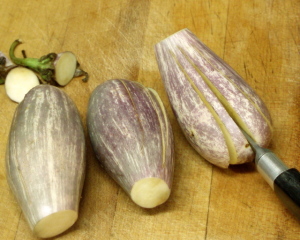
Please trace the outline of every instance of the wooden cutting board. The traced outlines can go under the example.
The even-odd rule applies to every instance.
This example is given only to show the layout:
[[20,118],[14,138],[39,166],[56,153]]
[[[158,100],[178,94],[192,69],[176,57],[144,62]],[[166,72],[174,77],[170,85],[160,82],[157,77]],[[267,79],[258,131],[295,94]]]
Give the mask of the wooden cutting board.
[[[72,51],[77,55],[82,66],[90,75],[89,83],[83,83],[78,77],[63,89],[75,101],[85,124],[88,100],[91,93],[96,86],[108,79],[119,78],[134,80],[154,89],[159,93],[165,105],[173,128],[176,147],[176,166],[174,184],[169,202],[161,206],[150,210],[139,208],[99,166],[92,151],[88,137],[87,171],[85,184],[81,202],[79,219],[73,227],[64,234],[53,239],[75,240],[108,239],[124,240],[209,239],[244,239],[299,239],[300,224],[284,207],[267,184],[257,172],[252,164],[231,167],[225,170],[213,166],[204,160],[193,150],[184,137],[172,112],[158,70],[153,49],[154,44],[181,29],[188,28],[230,65],[252,86],[265,102],[273,118],[274,136],[270,148],[290,166],[300,168],[300,97],[300,58],[299,54],[300,42],[300,4],[298,0],[281,1],[269,0],[264,1],[258,0],[206,0],[171,0],[167,1],[125,0],[96,1],[86,0],[50,0],[30,1],[2,0],[0,10],[0,51],[7,53],[13,40],[21,38],[25,43],[17,49],[19,56],[22,49],[26,49],[27,55],[31,57],[39,57],[50,52]],[[5,152],[11,121],[17,104],[9,100],[2,84],[0,93],[0,240],[27,240],[36,238],[31,232],[7,184],[5,166]]]

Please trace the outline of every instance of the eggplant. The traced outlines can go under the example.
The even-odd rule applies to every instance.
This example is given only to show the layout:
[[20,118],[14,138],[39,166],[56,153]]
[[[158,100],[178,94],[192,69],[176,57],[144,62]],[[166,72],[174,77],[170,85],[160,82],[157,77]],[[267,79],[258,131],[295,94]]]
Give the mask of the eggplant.
[[55,236],[63,232],[72,226],[78,218],[79,203],[81,196],[84,181],[86,160],[85,137],[81,120],[78,110],[72,100],[61,90],[56,87],[48,85],[39,85],[28,92],[23,100],[16,109],[10,130],[6,156],[6,166],[8,183],[20,206],[24,215],[35,235],[39,237],[46,238]]
[[184,29],[164,39],[155,45],[156,58],[163,82],[175,115],[183,132],[187,139],[196,151],[205,159],[215,165],[226,169],[231,164],[240,164],[253,161],[254,154],[247,140],[239,128],[241,128],[257,142],[261,147],[267,147],[271,140],[273,128],[270,114],[266,106],[262,100],[244,79],[202,42],[189,29]]
[[163,104],[158,95],[153,89],[147,88],[141,84],[130,80],[115,79],[104,82],[93,91],[89,101],[87,120],[88,130],[92,145],[97,158],[103,167],[112,178],[118,183],[137,205],[146,208],[153,208],[165,202],[169,197],[171,191],[174,168],[174,146],[172,129]]

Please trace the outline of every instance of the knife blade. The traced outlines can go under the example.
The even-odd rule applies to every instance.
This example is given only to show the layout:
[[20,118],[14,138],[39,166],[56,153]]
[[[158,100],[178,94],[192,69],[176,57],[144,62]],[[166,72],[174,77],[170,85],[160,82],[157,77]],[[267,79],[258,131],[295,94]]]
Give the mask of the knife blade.
[[269,149],[263,148],[258,145],[242,128],[241,130],[255,153],[255,164],[258,171],[274,191],[278,198],[282,201],[286,208],[300,220],[300,175],[299,171],[295,168],[290,168],[284,164],[284,162],[274,153]]

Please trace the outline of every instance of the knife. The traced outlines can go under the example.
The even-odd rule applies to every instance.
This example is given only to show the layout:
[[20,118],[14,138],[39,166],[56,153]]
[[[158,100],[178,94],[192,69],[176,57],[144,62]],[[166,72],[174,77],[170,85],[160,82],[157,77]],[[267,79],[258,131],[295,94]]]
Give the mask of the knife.
[[294,168],[289,168],[281,161],[279,157],[274,154],[271,150],[264,148],[260,147],[245,131],[241,129],[251,147],[255,153],[255,164],[258,171],[274,191],[278,198],[282,201],[286,208],[300,220],[300,174],[298,170]]

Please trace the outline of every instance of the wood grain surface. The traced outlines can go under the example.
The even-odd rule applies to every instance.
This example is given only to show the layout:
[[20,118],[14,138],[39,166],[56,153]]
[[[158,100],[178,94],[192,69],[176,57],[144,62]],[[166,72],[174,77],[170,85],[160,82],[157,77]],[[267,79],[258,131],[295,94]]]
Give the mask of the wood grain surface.
[[[184,137],[173,114],[159,74],[153,48],[156,43],[173,33],[184,28],[188,28],[238,72],[257,92],[265,102],[269,109],[273,119],[274,135],[270,148],[290,166],[300,168],[300,100],[299,96],[300,90],[300,0],[206,0],[139,0],[47,0],[18,1],[14,0],[1,0],[0,15],[0,51],[7,53],[13,40],[20,38],[24,41],[23,45],[17,48],[17,55],[21,56],[20,51],[26,48],[27,56],[38,57],[51,52],[72,51],[77,55],[83,69],[90,73],[89,83],[83,83],[79,77],[62,89],[76,102],[85,126],[88,98],[95,87],[106,80],[114,78],[121,78],[137,81],[156,90],[163,100],[174,131],[176,160],[174,184],[169,201],[163,205],[151,210],[143,209],[134,204],[118,185],[103,171],[96,160],[87,136],[88,151],[86,179],[80,207],[80,216],[76,223],[69,231],[53,239],[76,240],[108,239],[121,240],[158,240],[205,239],[220,240],[235,239],[242,240],[263,239],[294,240],[299,239],[300,223],[286,210],[268,185],[259,174],[252,163],[223,170],[213,166],[204,160],[193,150]],[[26,240],[37,239],[30,230],[7,184],[5,166],[5,152],[11,121],[17,104],[9,100],[2,84],[0,93],[0,240]]]

